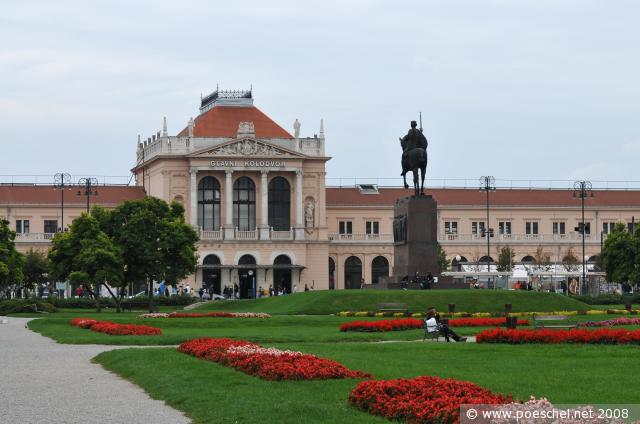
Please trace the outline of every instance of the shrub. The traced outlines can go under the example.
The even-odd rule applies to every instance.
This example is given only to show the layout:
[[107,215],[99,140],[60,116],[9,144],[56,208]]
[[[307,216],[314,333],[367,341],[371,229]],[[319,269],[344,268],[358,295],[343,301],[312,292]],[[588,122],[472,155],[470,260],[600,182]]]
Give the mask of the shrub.
[[56,307],[50,303],[45,301],[34,299],[12,299],[8,300],[0,301],[0,315],[5,315],[19,313],[29,313],[40,312],[51,313],[57,311]]
[[[89,297],[84,297],[80,298],[63,298],[53,299],[52,302],[57,308],[69,308],[90,309],[95,308],[95,300]],[[155,305],[168,306],[183,306],[195,303],[198,299],[190,296],[181,295],[168,297],[160,296],[153,297]],[[122,300],[122,306],[126,307],[130,306],[137,309],[146,309],[148,306],[148,297],[144,296],[139,296]],[[101,297],[100,300],[101,307],[106,308],[116,308],[115,301],[110,297]]]

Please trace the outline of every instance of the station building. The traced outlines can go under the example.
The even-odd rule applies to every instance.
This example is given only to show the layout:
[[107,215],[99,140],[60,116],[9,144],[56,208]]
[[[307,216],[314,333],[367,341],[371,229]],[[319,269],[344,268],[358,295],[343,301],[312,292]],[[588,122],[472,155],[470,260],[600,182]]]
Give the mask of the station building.
[[[200,233],[198,269],[187,281],[194,288],[204,286],[219,294],[225,286],[238,285],[242,297],[252,297],[258,287],[302,291],[305,286],[315,289],[347,289],[376,284],[380,277],[391,274],[393,263],[393,210],[396,199],[412,194],[409,190],[365,184],[346,187],[326,187],[325,135],[322,120],[314,137],[301,137],[297,119],[291,133],[276,123],[254,105],[251,91],[216,91],[201,99],[198,117],[191,119],[177,135],[168,135],[165,119],[163,130],[145,140],[138,140],[134,168],[135,186],[97,186],[98,195],[91,198],[91,203],[113,208],[125,200],[138,199],[148,195],[180,203],[185,207],[187,219]],[[534,189],[501,189],[490,194],[488,226],[486,196],[476,188],[443,188],[426,190],[438,203],[438,239],[454,267],[461,264],[478,264],[496,260],[503,245],[515,249],[515,263],[529,263],[542,252],[553,262],[560,263],[570,250],[581,257],[582,235],[574,230],[582,220],[581,200],[568,190]],[[0,215],[8,219],[18,234],[16,241],[20,250],[47,248],[53,235],[87,209],[82,189],[22,184],[2,184],[0,188]],[[596,190],[585,201],[585,253],[591,261],[600,253],[602,241],[618,221],[630,226],[640,214],[640,192],[631,190]],[[487,256],[487,229],[494,229]],[[65,194],[64,212],[61,207],[61,197]]]

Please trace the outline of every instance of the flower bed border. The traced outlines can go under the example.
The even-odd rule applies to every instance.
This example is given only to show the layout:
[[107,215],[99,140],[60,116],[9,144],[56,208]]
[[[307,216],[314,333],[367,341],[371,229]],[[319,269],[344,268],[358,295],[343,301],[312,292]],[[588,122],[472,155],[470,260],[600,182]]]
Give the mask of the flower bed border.
[[107,321],[103,321],[87,318],[75,318],[69,321],[70,325],[76,326],[80,328],[89,329],[95,332],[99,332],[111,335],[132,335],[136,336],[157,335],[162,335],[162,330],[159,328],[146,325],[132,324],[123,324]]
[[[576,315],[636,315],[640,314],[640,310],[611,309],[605,310],[591,310],[569,311],[553,311],[547,312],[543,311],[535,312],[510,312],[508,316],[524,317],[536,314],[541,315],[567,315],[571,316]],[[366,311],[340,311],[334,315],[342,317],[385,317],[406,318],[410,317],[415,318],[425,318],[426,312],[388,312]],[[454,312],[456,313],[440,312],[440,316],[444,318],[464,318],[505,317],[505,312],[478,312],[474,313],[464,312]]]
[[[353,321],[341,324],[339,328],[341,332],[355,331],[356,332],[376,332],[399,331],[411,329],[422,329],[424,324],[423,320],[414,318],[405,318],[401,319],[396,319],[372,321]],[[506,318],[465,318],[451,319],[448,323],[449,327],[470,327],[499,326],[506,325]],[[530,325],[529,321],[525,319],[517,319],[517,325]]]
[[476,343],[483,343],[529,344],[531,343],[552,344],[561,344],[565,343],[574,344],[640,344],[640,330],[610,329],[605,328],[592,330],[582,329],[561,330],[541,329],[504,329],[496,328],[482,331],[476,335]]

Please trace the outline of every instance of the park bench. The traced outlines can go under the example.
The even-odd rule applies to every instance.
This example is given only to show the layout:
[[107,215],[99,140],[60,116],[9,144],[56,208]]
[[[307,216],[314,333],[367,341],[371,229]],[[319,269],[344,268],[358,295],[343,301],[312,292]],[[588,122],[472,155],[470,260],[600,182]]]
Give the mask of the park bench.
[[423,320],[423,330],[424,328],[423,342],[426,340],[434,340],[434,338],[436,342],[439,342],[439,338],[443,335],[439,331],[435,331],[429,332],[426,324],[426,320]]
[[408,304],[404,303],[378,303],[377,306],[377,310],[380,312],[407,312],[408,310]]
[[[569,329],[576,328],[577,324],[573,321],[569,321],[569,315],[554,315],[534,314],[533,319],[534,329],[543,328],[556,328]],[[548,324],[548,322],[553,322],[555,323]]]

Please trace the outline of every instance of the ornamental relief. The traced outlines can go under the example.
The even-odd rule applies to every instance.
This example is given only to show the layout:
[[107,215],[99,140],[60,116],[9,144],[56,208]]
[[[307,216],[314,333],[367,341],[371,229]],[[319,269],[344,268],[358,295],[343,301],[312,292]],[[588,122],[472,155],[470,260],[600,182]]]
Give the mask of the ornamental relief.
[[203,155],[212,155],[235,156],[239,155],[244,156],[252,156],[256,155],[263,156],[277,156],[285,154],[284,152],[272,146],[255,141],[257,140],[245,139],[221,147],[215,148],[203,153]]

